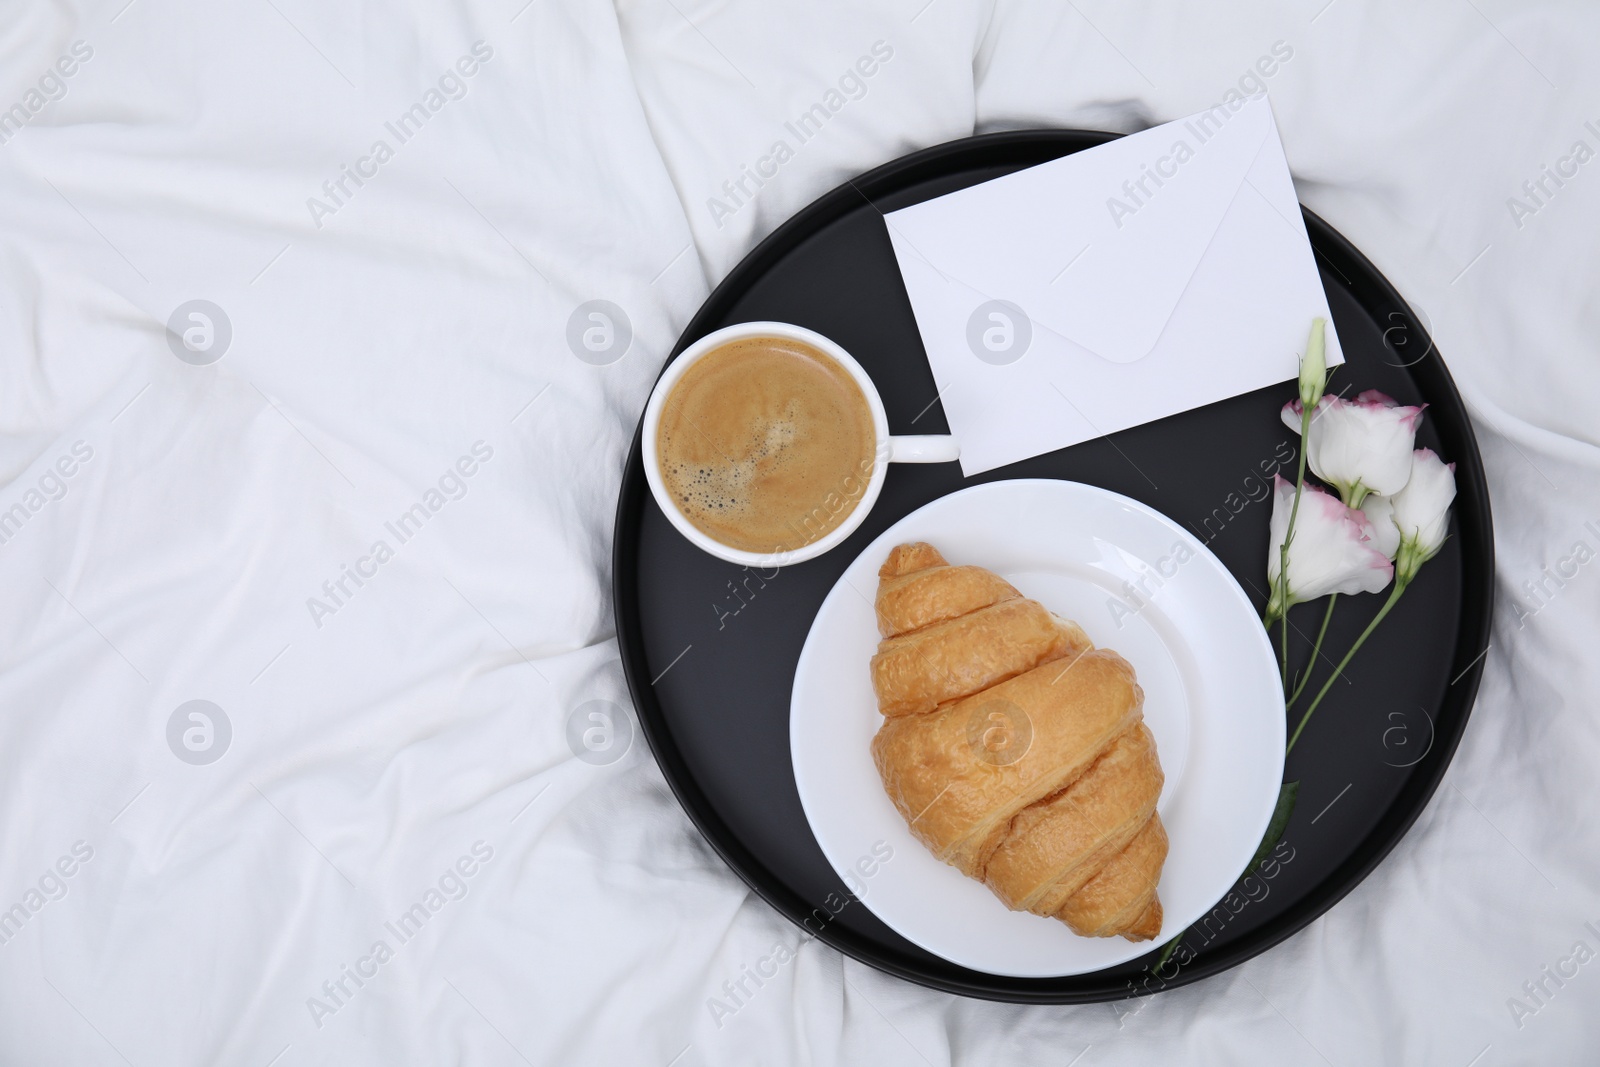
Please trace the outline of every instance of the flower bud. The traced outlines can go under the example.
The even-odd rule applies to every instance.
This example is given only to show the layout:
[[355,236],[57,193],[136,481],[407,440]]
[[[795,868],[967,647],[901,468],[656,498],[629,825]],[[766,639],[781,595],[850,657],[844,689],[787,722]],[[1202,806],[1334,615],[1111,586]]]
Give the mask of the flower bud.
[[1326,385],[1327,373],[1325,346],[1325,320],[1318,316],[1313,321],[1306,352],[1300,363],[1299,386],[1299,397],[1304,410],[1313,408],[1322,396]]

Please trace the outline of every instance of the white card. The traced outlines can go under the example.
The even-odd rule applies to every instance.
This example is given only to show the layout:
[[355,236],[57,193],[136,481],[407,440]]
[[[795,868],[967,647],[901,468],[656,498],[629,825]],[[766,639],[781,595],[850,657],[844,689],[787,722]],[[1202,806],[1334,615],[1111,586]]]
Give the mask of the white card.
[[1328,318],[1327,356],[1330,367],[1343,359],[1269,104],[1263,96],[1230,111],[1225,105],[885,215],[888,230],[952,433],[960,440],[962,469],[967,476],[1294,378],[1313,318]]

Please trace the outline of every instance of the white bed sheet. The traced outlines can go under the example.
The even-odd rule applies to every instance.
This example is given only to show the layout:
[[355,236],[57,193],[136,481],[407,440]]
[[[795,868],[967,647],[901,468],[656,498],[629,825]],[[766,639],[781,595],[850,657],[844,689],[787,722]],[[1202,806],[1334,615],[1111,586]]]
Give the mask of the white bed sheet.
[[[1600,151],[1599,11],[1579,2],[1295,0],[1202,11],[1174,3],[1072,3],[477,0],[430,6],[250,0],[224,5],[110,2],[11,5],[0,23],[0,109],[22,105],[0,142],[0,510],[24,507],[0,549],[0,903],[25,909],[0,947],[0,1062],[96,1064],[665,1064],[1578,1063],[1592,1057],[1600,968],[1576,962],[1575,944],[1600,949],[1600,813],[1594,800],[1600,528],[1599,161],[1526,194],[1580,140]],[[1302,198],[1360,246],[1428,319],[1475,416],[1495,502],[1500,604],[1477,711],[1443,787],[1394,855],[1349,898],[1288,943],[1219,978],[1117,1006],[1022,1008],[948,997],[890,979],[803,938],[722,866],[673,801],[641,741],[609,765],[579,761],[567,744],[568,716],[591,700],[627,705],[609,609],[609,534],[624,451],[661,359],[711,286],[767,231],[842,178],[915,148],[980,131],[1038,124],[1133,129],[1214,104],[1280,41],[1293,52],[1266,80]],[[191,367],[168,350],[163,324],[196,297],[222,307],[233,335],[220,363]],[[168,718],[197,698],[224,709],[232,734],[221,760],[192,766],[168,747]],[[575,310],[596,299],[624,309],[632,338],[621,358],[580,360],[565,340]],[[786,126],[838,88],[844,101],[802,141]],[[873,75],[839,83],[867,55]]]

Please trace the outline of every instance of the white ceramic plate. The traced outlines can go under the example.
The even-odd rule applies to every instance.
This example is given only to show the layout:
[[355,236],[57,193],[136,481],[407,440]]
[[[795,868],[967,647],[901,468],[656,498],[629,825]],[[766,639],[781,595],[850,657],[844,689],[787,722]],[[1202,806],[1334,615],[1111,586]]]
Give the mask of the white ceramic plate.
[[[798,661],[791,701],[791,751],[799,794],[814,835],[839,876],[882,921],[918,946],[966,968],[1012,977],[1051,977],[1091,972],[1140,957],[1211,910],[1243,872],[1268,825],[1282,778],[1286,716],[1276,660],[1260,619],[1233,577],[1208,549],[1171,519],[1127,497],[1084,484],[1052,480],[1012,480],[975,486],[934,501],[893,525],[853,562],[823,602]],[[984,886],[936,859],[911,834],[883,789],[868,747],[880,723],[867,666],[879,640],[873,608],[878,568],[894,544],[922,540],[933,544],[953,563],[986,566],[1057,614],[1078,621],[1096,645],[1116,650],[1131,662],[1145,691],[1145,718],[1156,739],[1166,781],[1159,807],[1171,844],[1158,889],[1166,918],[1155,942],[1079,937],[1058,921],[1009,910]]]

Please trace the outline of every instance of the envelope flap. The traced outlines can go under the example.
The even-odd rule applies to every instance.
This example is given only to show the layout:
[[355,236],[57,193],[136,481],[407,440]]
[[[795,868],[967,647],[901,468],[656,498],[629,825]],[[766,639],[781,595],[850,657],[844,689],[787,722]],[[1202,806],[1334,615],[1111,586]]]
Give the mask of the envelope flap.
[[1272,128],[1270,107],[1263,98],[1231,112],[1224,106],[900,210],[885,217],[900,246],[944,275],[992,299],[1006,299],[1020,306],[1034,322],[1113,362],[1126,363],[1145,357],[1156,344]]

